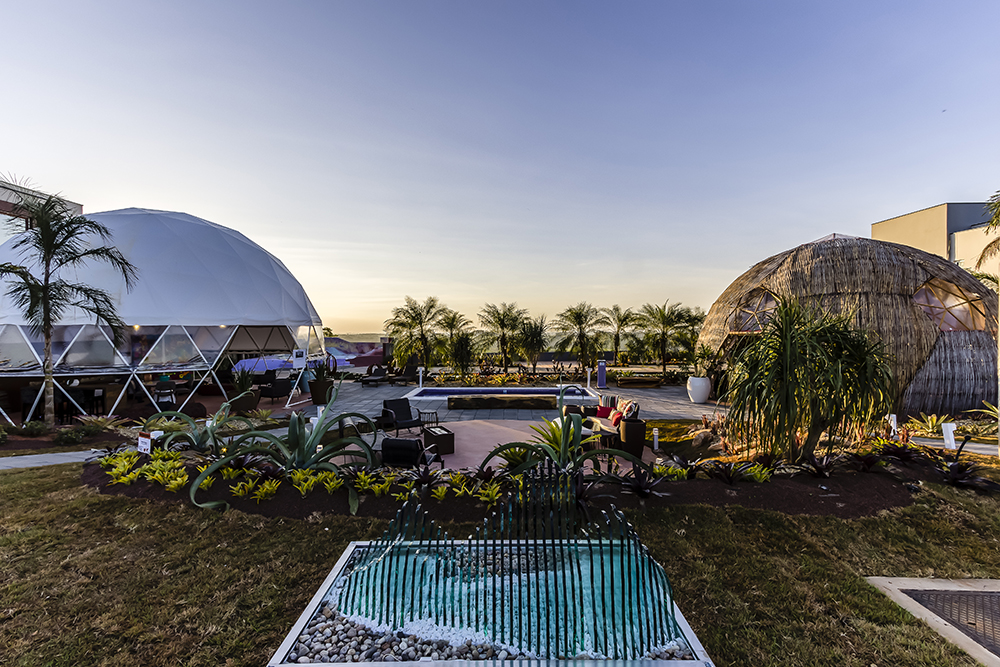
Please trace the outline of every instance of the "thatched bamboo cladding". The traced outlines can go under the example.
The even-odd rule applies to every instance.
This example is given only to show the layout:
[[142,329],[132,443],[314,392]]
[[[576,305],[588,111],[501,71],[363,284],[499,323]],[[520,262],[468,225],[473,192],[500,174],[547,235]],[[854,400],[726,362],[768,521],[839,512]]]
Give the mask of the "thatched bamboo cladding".
[[[698,341],[716,351],[727,351],[735,338],[730,331],[730,317],[753,289],[764,289],[778,296],[793,296],[807,304],[814,304],[832,313],[852,313],[855,326],[877,333],[894,357],[899,413],[953,414],[982,406],[982,400],[997,402],[997,297],[966,271],[947,260],[907,246],[864,238],[836,237],[799,246],[759,262],[730,285],[710,309]],[[986,310],[988,331],[965,331],[943,332],[913,300],[913,295],[932,277],[960,286],[967,295],[981,297]]]

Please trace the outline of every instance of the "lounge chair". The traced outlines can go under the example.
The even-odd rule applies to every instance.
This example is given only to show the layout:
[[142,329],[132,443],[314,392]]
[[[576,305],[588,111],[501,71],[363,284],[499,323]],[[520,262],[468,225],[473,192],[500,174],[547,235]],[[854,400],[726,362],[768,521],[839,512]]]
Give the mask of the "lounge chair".
[[390,385],[402,384],[404,385],[410,382],[418,382],[418,376],[417,366],[407,365],[399,374],[389,377],[388,380]]
[[276,399],[288,397],[292,391],[292,383],[290,379],[286,378],[278,378],[266,386],[260,388],[260,398],[269,397],[272,405]]
[[440,464],[443,470],[443,460],[434,450],[433,446],[425,448],[421,440],[417,439],[385,438],[381,444],[381,460],[383,466],[402,468],[409,468],[436,463]]
[[409,429],[415,427],[421,427],[423,423],[418,411],[415,417],[414,412],[406,398],[384,400],[382,414],[375,420],[377,426],[383,430],[395,429],[397,437],[401,429]]
[[389,381],[390,379],[385,368],[379,367],[375,367],[370,374],[361,379],[361,383],[363,387],[372,384],[376,386],[380,383]]

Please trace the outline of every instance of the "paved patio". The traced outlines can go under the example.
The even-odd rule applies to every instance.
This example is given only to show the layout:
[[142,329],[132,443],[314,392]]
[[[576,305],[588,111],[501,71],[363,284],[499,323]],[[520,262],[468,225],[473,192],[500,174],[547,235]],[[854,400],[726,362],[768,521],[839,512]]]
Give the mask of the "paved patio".
[[[719,408],[712,402],[702,405],[691,404],[684,387],[673,386],[650,389],[621,389],[612,386],[605,390],[594,390],[601,394],[611,394],[637,401],[640,405],[640,419],[700,419],[703,414],[711,415],[717,410],[725,413],[725,408]],[[410,405],[422,411],[436,411],[441,422],[480,420],[503,420],[540,421],[543,417],[550,420],[558,416],[556,410],[523,410],[505,409],[449,410],[447,406],[447,398],[441,399],[412,401]],[[356,382],[349,382],[342,385],[335,408],[338,413],[355,412],[374,417],[380,415],[383,400],[402,397],[414,390],[415,386],[393,386],[365,387]],[[316,416],[316,406],[296,406],[310,416]]]

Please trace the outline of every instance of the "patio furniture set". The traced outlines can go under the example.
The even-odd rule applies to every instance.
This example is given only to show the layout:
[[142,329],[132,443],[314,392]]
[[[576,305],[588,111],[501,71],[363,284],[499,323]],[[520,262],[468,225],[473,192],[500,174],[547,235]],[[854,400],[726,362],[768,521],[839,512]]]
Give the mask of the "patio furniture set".
[[[437,412],[431,411],[422,411],[412,408],[407,398],[385,399],[381,414],[374,419],[376,429],[387,434],[391,430],[395,430],[395,437],[382,439],[378,447],[383,465],[395,467],[411,467],[436,463],[444,467],[442,456],[455,453],[455,433],[439,424]],[[584,435],[599,434],[601,448],[623,450],[641,459],[646,442],[646,423],[638,418],[639,404],[633,401],[620,401],[615,397],[611,397],[614,406],[588,406],[566,405],[563,410],[563,417],[576,413],[584,416]],[[400,431],[406,431],[419,428],[422,438],[400,438]]]

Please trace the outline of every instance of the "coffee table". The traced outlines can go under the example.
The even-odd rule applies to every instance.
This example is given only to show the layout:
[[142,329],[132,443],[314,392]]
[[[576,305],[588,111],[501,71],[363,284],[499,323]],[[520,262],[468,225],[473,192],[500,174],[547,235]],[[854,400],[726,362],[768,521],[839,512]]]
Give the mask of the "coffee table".
[[422,428],[422,433],[424,440],[425,447],[434,446],[436,452],[440,455],[454,454],[455,450],[454,433],[448,429],[439,425]]

